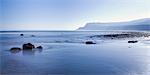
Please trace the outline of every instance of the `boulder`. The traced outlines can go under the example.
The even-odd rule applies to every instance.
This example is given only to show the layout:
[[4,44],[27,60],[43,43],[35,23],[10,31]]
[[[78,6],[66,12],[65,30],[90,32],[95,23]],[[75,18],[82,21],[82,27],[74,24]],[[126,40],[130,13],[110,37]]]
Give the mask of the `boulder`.
[[21,51],[21,48],[17,47],[14,47],[9,50],[13,53],[17,53]]
[[128,41],[128,43],[137,43],[139,41]]
[[39,49],[43,49],[43,47],[41,46],[39,46],[35,48]]
[[91,41],[86,41],[85,44],[97,44],[95,42]]
[[35,46],[33,44],[29,43],[25,44],[23,44],[22,48],[23,46],[23,50],[31,50],[35,48]]

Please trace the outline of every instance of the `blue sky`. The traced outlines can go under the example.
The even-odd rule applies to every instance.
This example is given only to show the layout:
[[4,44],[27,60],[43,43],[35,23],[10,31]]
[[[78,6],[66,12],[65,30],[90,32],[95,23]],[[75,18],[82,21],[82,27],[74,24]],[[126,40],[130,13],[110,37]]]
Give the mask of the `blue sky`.
[[145,18],[149,18],[150,16],[150,0],[0,0],[0,29],[3,30],[73,30],[83,26],[87,23],[92,22],[113,22],[126,21],[136,19]]

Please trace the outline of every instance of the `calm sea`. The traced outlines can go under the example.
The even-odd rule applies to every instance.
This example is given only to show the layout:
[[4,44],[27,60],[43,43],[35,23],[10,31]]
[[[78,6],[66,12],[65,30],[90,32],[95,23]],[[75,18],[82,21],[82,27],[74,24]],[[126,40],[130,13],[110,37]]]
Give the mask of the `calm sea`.
[[[127,41],[129,40],[108,40],[98,39],[100,38],[93,39],[89,38],[89,36],[94,35],[109,34],[114,33],[123,33],[121,32],[116,32],[94,31],[27,31],[29,32],[23,31],[5,31],[1,32],[0,33],[0,71],[1,75],[150,75],[150,44],[148,40],[141,41],[137,43],[133,44],[128,44]],[[29,42],[35,45],[36,46],[42,46],[43,50],[22,51],[14,53],[10,53],[9,49],[13,47],[19,47],[21,48],[24,43],[29,43]],[[93,40],[97,42],[97,44],[93,45],[87,45],[83,43],[87,40]],[[20,36],[20,34],[24,34],[24,36]]]

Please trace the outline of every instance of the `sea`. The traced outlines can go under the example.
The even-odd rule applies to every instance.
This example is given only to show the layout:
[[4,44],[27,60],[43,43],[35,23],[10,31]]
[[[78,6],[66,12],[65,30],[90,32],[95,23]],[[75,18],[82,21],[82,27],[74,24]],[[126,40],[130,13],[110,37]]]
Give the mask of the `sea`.
[[[117,33],[121,34],[124,32],[118,31],[119,32],[113,31],[1,31],[0,34],[0,75],[150,75],[150,38],[136,38],[116,39],[94,38],[90,38],[90,36],[96,35],[113,34]],[[38,49],[26,51],[22,50],[18,52],[12,52],[9,50],[13,47],[17,47],[22,48],[22,45],[27,43],[31,43],[35,45],[35,47],[40,46],[44,47],[43,48],[42,50],[38,50]],[[140,40],[136,43],[128,43],[129,40],[134,40],[136,39]],[[97,43],[95,44],[85,44],[86,41],[93,41]],[[19,35],[23,33],[23,36]]]

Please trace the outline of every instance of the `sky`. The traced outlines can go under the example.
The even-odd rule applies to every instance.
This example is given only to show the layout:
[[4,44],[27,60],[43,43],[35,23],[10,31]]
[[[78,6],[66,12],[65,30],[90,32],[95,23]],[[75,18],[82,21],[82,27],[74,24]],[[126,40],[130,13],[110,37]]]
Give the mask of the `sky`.
[[114,22],[127,21],[137,19],[146,18],[150,18],[150,0],[0,0],[0,30],[74,30],[80,27],[83,27],[86,23],[95,22]]

